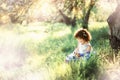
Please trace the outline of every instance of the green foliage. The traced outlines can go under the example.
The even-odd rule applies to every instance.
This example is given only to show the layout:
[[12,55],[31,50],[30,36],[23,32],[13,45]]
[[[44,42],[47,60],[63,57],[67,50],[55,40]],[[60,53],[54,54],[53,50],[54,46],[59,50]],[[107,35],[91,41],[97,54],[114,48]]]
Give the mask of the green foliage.
[[[91,35],[92,33],[93,38],[91,42],[93,46],[94,50],[96,53],[96,55],[91,56],[91,58],[87,61],[83,61],[85,60],[80,59],[80,61],[73,62],[75,61],[70,62],[69,67],[69,68],[68,72],[63,75],[59,75],[61,74],[59,72],[57,76],[56,74],[56,79],[54,80],[97,80],[98,76],[99,75],[101,66],[102,66],[100,60],[101,60],[101,56],[99,55],[105,55],[102,53],[107,53],[108,51],[109,50],[105,47],[110,45],[108,43],[108,39],[107,28],[103,26],[106,26],[102,24],[96,23],[96,26],[94,22],[94,26],[91,25],[93,28],[90,29]],[[53,53],[47,58],[45,63],[49,64],[49,68],[50,67],[52,68],[56,66],[57,68],[60,64],[64,63],[65,56],[69,54],[73,51],[77,44],[76,40],[74,39],[72,34],[73,34],[75,30],[74,29],[71,35],[71,33],[67,35],[62,36],[64,37],[55,38],[55,36],[54,36],[50,38],[46,41],[46,44],[49,44],[49,47],[47,47],[48,50],[49,48],[48,52]],[[45,49],[46,49],[46,46],[43,42],[43,44]],[[98,28],[95,27],[97,26]],[[99,24],[99,26],[97,25]],[[57,48],[56,46],[57,44]],[[54,35],[54,32],[53,33]]]
[[[93,23],[95,24],[90,24],[89,29],[92,36],[92,41],[91,42],[94,46],[98,41],[98,44],[100,40],[100,44],[102,41],[103,43],[105,39],[106,41],[109,37],[108,32],[109,30],[106,23],[100,23],[102,24],[98,23]],[[97,44],[97,46],[98,46],[98,45]]]
[[64,4],[64,8],[68,15],[69,13],[72,18],[76,18],[76,21],[79,21],[79,19],[82,24],[82,27],[88,29],[88,25],[90,14],[92,10],[92,9],[97,1],[98,0],[88,0],[90,1],[84,0],[72,0],[74,1],[69,0],[65,0]]
[[[41,68],[43,72],[42,73],[46,76],[41,76],[46,80],[87,80],[97,80],[99,74],[102,70],[103,65],[104,65],[109,62],[107,61],[113,59],[113,54],[110,52],[111,50],[109,43],[107,31],[108,29],[106,25],[106,23],[98,23],[90,24],[89,29],[90,27],[89,31],[91,32],[93,38],[91,42],[91,43],[93,47],[93,52],[94,50],[96,54],[94,54],[87,60],[80,58],[80,60],[75,61],[71,61],[69,64],[65,63],[65,59],[67,55],[71,53],[77,45],[77,41],[76,40],[73,36],[74,33],[78,27],[74,28],[75,29],[65,26],[67,25],[56,23],[57,24],[51,24],[47,23],[41,25],[46,27],[42,28],[43,27],[34,27],[34,29],[30,30],[30,27],[23,28],[25,29],[25,31],[20,29],[18,31],[20,32],[19,35],[20,35],[24,38],[22,43],[26,44],[25,45],[25,49],[31,54],[27,60],[30,62],[26,65],[29,65],[30,71],[31,69],[34,71],[41,70]],[[31,34],[36,34],[34,35],[41,34],[36,37],[28,35],[28,33]],[[16,34],[18,29],[14,29],[15,31]],[[40,39],[36,39],[41,35],[43,36],[39,38]],[[45,29],[45,33],[44,31],[41,31]],[[25,65],[24,67],[26,67]],[[45,36],[47,37],[44,37]]]
[[[81,75],[81,77],[83,80],[86,80],[87,79],[87,80],[92,80],[93,78],[95,80],[97,79],[98,73],[99,72],[99,68],[100,68],[100,61],[99,61],[99,58],[98,55],[95,54],[94,55],[91,55],[90,59],[88,59],[87,61],[83,61],[83,62],[81,62],[81,64],[80,64],[80,69],[79,69],[80,72],[79,75]],[[81,74],[82,74],[82,75]]]
[[80,18],[80,17],[85,15],[87,12],[88,8],[92,5],[94,5],[97,0],[91,0],[93,1],[89,0],[90,1],[84,0],[85,1],[81,0],[71,0],[73,1],[69,0],[65,0],[64,4],[64,8],[66,12],[71,13],[71,15],[78,17],[76,18]]
[[[75,61],[70,62],[70,64],[65,64],[65,62],[64,61],[66,56],[72,52],[77,45],[77,43],[76,39],[74,39],[73,35],[77,28],[74,28],[74,31],[72,27],[71,29],[62,24],[58,24],[48,25],[46,23],[46,26],[52,26],[52,29],[48,29],[49,36],[45,41],[41,42],[37,45],[37,49],[38,53],[40,56],[45,54],[46,57],[43,63],[43,67],[45,64],[49,70],[52,71],[52,75],[50,75],[52,78],[52,80],[54,76],[55,79],[54,80],[97,80],[98,76],[100,72],[101,64],[102,61],[103,63],[105,58],[101,58],[104,54],[106,57],[110,57],[108,51],[109,53],[110,47],[109,48],[108,34],[107,32],[108,28],[106,27],[106,23],[95,23],[93,24],[94,25],[90,24],[90,29],[89,29],[91,33],[93,38],[91,42],[93,47],[93,49],[96,53],[96,55],[90,56],[92,57],[88,60],[87,61],[80,59],[80,61],[73,62]],[[62,32],[63,33],[66,32],[65,34],[61,36]],[[52,37],[51,35],[52,33]],[[50,72],[49,74],[51,74]]]
[[[45,42],[40,43],[38,49],[40,50],[39,52],[41,56],[41,53],[46,53],[46,54],[50,53],[50,54],[46,59],[44,63],[48,65],[50,68],[51,69],[56,67],[57,68],[60,64],[64,63],[64,60],[66,56],[67,55],[71,53],[73,51],[77,44],[77,41],[74,39],[73,34],[75,30],[72,30],[74,31],[70,33],[66,35],[65,35],[62,37],[57,37],[57,38],[54,36],[49,37]],[[74,61],[69,64],[69,69],[67,73],[63,73],[62,72],[62,69],[61,72],[57,72],[58,75],[56,75],[56,79],[54,80],[89,80],[93,79],[91,80],[96,80],[96,79],[98,75],[100,66],[99,55],[93,55],[88,61],[83,61],[85,60],[80,59],[80,63],[79,61],[74,62]],[[92,32],[93,39],[91,43],[95,45],[93,46],[96,50],[94,50],[98,52],[97,54],[100,52],[97,50],[100,46],[101,47],[103,47],[103,48],[102,48],[103,50],[106,46],[110,46],[106,43],[105,39],[106,41],[107,37],[106,39],[107,34],[106,30],[107,28],[105,27],[101,28],[97,27],[99,28],[90,29],[91,34]],[[60,28],[54,28],[51,30],[55,31],[54,30],[58,32],[63,28],[58,27]],[[106,44],[104,48],[103,45],[102,44]],[[53,34],[56,32],[51,33]],[[103,41],[100,40],[103,39]],[[95,40],[95,43],[93,43],[94,42]],[[98,37],[98,41],[97,39]],[[61,75],[63,74],[64,74],[64,75]],[[100,51],[101,53],[101,50]]]

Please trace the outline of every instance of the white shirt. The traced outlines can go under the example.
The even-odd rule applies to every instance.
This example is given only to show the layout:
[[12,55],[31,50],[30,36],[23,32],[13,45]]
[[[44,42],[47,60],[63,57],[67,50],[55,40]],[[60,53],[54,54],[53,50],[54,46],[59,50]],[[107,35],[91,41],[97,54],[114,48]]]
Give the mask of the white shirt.
[[92,45],[89,43],[83,44],[79,43],[78,46],[78,53],[86,53],[87,52],[87,48]]

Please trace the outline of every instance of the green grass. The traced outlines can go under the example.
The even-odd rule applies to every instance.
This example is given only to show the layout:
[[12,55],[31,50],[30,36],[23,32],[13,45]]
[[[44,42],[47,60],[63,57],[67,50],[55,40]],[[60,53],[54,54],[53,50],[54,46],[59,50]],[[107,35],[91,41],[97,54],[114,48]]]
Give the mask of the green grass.
[[[99,75],[102,71],[103,66],[104,66],[107,64],[109,64],[109,60],[114,58],[111,52],[112,51],[109,44],[108,35],[108,28],[106,23],[98,23],[90,24],[89,29],[89,30],[92,35],[92,39],[91,43],[96,54],[94,55],[87,61],[80,59],[80,61],[72,62],[68,64],[65,63],[65,57],[72,52],[77,45],[77,41],[76,40],[73,36],[74,35],[74,31],[78,29],[79,27],[74,28],[74,29],[69,26],[67,26],[63,24],[58,23],[54,24],[46,23],[38,23],[36,26],[35,24],[33,25],[31,24],[27,27],[18,26],[12,29],[13,31],[13,33],[17,34],[22,38],[22,42],[21,43],[25,45],[25,48],[28,52],[30,56],[26,59],[26,64],[24,65],[24,69],[26,70],[32,70],[37,71],[43,69],[43,75],[45,75],[46,76],[42,76],[44,80],[85,80],[97,80],[97,79]],[[28,68],[27,66],[29,66],[29,69]]]
[[[100,65],[99,58],[92,57],[92,59],[86,62],[81,64],[80,62],[73,62],[70,64],[65,64],[65,62],[64,61],[66,56],[72,52],[77,45],[77,42],[73,36],[73,34],[75,30],[72,30],[68,27],[64,25],[57,25],[57,28],[55,24],[53,27],[52,25],[52,32],[48,32],[53,35],[51,36],[50,36],[43,42],[38,44],[38,53],[39,55],[46,54],[46,55],[49,54],[49,55],[46,59],[43,65],[47,65],[48,68],[52,70],[53,70],[53,74],[55,78],[53,79],[58,80],[88,80],[97,79],[98,73],[100,67],[98,66]],[[93,37],[92,42],[91,40],[92,45],[94,45],[93,47],[95,50],[98,55],[100,53],[97,53],[97,49],[101,49],[99,48],[102,47],[102,51],[104,51],[104,47],[105,48],[110,45],[108,45],[107,32],[107,28],[103,26],[104,27],[93,28],[95,29],[90,29],[90,31]],[[70,66],[68,67],[70,68],[66,68],[65,72],[64,70],[65,66]],[[63,67],[64,65],[64,68],[61,67]],[[62,33],[62,37],[61,35]],[[91,72],[92,70],[92,74]],[[104,44],[106,45],[103,45]]]

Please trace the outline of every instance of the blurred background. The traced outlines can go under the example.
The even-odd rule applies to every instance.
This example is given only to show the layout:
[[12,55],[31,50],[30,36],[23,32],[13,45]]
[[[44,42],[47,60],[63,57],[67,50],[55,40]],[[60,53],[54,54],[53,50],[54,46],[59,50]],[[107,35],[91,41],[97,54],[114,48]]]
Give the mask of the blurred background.
[[[118,4],[119,4],[119,0],[0,0],[0,80],[119,80],[120,71],[119,64],[120,57],[118,51],[118,56],[116,57],[114,52],[109,43],[109,36],[110,30],[107,21],[108,17],[115,11]],[[91,52],[95,54],[89,61],[85,62],[81,59],[78,61],[67,64],[64,61],[66,56],[72,52],[77,45],[77,42],[73,36],[75,31],[80,28],[84,28],[89,30],[92,36],[91,43],[93,47],[93,52]]]

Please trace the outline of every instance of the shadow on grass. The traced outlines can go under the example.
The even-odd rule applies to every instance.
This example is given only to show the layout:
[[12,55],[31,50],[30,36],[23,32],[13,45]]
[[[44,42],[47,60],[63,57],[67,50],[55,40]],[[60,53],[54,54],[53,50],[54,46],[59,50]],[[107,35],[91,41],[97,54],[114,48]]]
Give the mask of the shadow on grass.
[[91,44],[94,46],[97,42],[101,41],[108,40],[109,36],[108,35],[108,28],[106,27],[101,27],[103,28],[98,28],[97,30],[97,28],[90,30],[90,32],[92,36]]

